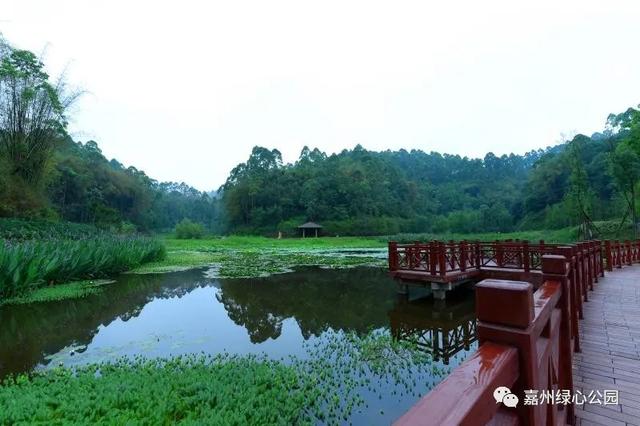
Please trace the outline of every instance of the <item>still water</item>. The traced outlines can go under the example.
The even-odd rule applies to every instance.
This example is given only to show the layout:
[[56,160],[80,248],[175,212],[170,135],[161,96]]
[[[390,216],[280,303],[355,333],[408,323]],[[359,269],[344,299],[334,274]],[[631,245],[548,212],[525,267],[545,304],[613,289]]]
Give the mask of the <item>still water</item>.
[[[458,293],[445,302],[419,296],[417,290],[410,301],[399,299],[395,292],[395,285],[382,269],[362,268],[338,270],[304,268],[295,272],[254,279],[210,279],[204,270],[154,275],[122,275],[114,284],[106,286],[103,292],[83,299],[0,308],[0,376],[63,364],[69,366],[141,354],[148,357],[196,353],[266,354],[274,359],[296,354],[300,358],[308,356],[303,345],[343,332],[363,334],[372,329],[385,329],[398,339],[410,340],[432,354],[437,366],[455,366],[475,349],[475,319],[472,293]],[[365,413],[351,421],[384,424],[399,416],[416,401],[418,397],[407,397],[393,402],[379,402],[375,409],[384,404],[385,414]]]

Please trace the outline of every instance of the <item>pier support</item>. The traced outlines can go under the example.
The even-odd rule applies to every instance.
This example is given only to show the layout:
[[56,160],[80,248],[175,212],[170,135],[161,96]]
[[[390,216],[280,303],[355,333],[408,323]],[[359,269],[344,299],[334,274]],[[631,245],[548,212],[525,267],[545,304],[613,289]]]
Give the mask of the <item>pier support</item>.
[[445,300],[446,298],[446,296],[447,290],[441,289],[436,289],[434,290],[433,291],[433,297],[438,300]]

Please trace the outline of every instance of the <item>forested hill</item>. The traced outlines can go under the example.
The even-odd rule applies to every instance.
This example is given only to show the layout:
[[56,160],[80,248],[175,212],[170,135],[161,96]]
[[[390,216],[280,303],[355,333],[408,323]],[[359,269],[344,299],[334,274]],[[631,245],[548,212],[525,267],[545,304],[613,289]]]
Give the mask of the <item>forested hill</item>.
[[320,222],[329,234],[391,234],[399,232],[473,232],[506,231],[517,229],[555,228],[581,224],[585,219],[596,220],[620,217],[625,206],[612,172],[611,157],[620,143],[628,134],[628,129],[587,137],[579,134],[570,142],[544,150],[532,151],[522,156],[513,154],[498,156],[490,153],[481,159],[411,150],[375,152],[365,150],[360,146],[331,155],[305,147],[296,163],[284,165],[279,151],[255,146],[249,160],[234,169],[222,189],[222,198],[228,229],[233,232],[259,233],[294,232],[296,226],[308,220]]
[[184,218],[199,222],[213,232],[270,234],[295,232],[296,226],[311,219],[322,224],[327,234],[392,234],[400,232],[488,232],[584,225],[586,235],[592,230],[594,221],[623,216],[636,223],[636,195],[640,178],[640,110],[631,108],[608,119],[605,132],[590,136],[578,135],[570,143],[521,155],[496,156],[490,153],[480,159],[412,150],[369,152],[360,146],[331,155],[305,147],[296,163],[284,165],[279,151],[255,147],[247,162],[234,168],[225,184],[213,196],[182,184],[157,182],[138,169],[104,158],[96,142],[74,142],[66,131],[68,109],[78,95],[68,91],[63,79],[52,84],[42,62],[31,52],[14,48],[0,37],[0,216],[38,217],[88,223],[116,230],[169,230]]
[[25,179],[18,173],[11,173],[10,163],[0,154],[0,216],[51,219],[94,224],[100,227],[124,231],[170,230],[184,217],[204,224],[212,230],[216,230],[217,216],[214,198],[183,183],[158,182],[134,167],[125,167],[115,159],[107,160],[95,141],[75,142],[68,136],[61,136],[56,142],[41,178],[36,181]]

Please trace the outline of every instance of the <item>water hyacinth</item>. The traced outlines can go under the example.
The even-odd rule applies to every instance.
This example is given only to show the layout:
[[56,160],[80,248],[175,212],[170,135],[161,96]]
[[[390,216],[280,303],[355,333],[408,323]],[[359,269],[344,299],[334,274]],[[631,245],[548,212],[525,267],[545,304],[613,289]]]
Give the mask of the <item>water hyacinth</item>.
[[91,278],[105,277],[128,270],[146,262],[162,259],[165,255],[164,246],[156,240],[139,237],[100,237],[76,240],[54,240],[17,242],[5,240],[0,245],[0,300],[21,295],[40,287],[61,282]]
[[[362,336],[351,333],[337,333],[307,345],[305,358],[290,356],[277,361],[262,355],[187,355],[178,357],[150,359],[142,356],[116,359],[107,363],[91,364],[71,369],[58,367],[8,378],[0,387],[0,424],[50,422],[53,418],[60,423],[159,424],[187,423],[210,424],[372,424],[372,412],[378,418],[373,423],[390,423],[398,414],[390,414],[387,410],[400,402],[406,408],[446,375],[447,371],[434,365],[430,356],[409,343],[394,341],[387,331],[375,331]],[[413,395],[408,400],[401,395]]]

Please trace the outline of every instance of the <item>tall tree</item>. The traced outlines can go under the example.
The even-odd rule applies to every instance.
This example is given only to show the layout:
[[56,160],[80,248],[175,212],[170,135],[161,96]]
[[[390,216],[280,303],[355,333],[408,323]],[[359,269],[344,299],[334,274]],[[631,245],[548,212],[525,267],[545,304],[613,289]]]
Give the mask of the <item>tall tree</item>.
[[77,96],[76,92],[71,94],[66,91],[64,78],[60,78],[56,83],[50,83],[48,74],[44,70],[44,64],[31,52],[13,48],[0,38],[0,146],[9,164],[11,174],[20,177],[30,184],[40,183],[47,163],[51,157],[56,142],[65,132],[67,122],[65,112]]
[[620,191],[626,200],[632,220],[632,225],[634,237],[637,237],[638,231],[637,211],[636,207],[637,189],[638,182],[640,181],[640,109],[630,108],[623,113],[616,115],[609,115],[608,122],[609,127],[623,133],[623,140],[612,151],[610,162],[611,172]]
[[570,214],[576,219],[579,225],[579,229],[584,239],[592,239],[594,225],[591,218],[593,193],[590,189],[588,175],[583,160],[583,148],[589,139],[586,136],[578,135],[568,144],[567,152],[570,170],[568,191],[565,195],[565,201],[570,210]]

